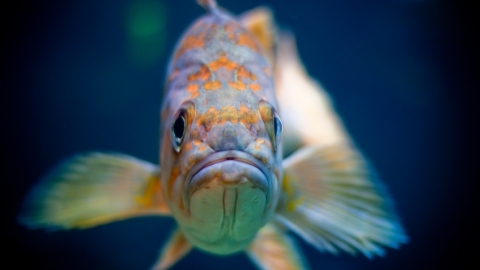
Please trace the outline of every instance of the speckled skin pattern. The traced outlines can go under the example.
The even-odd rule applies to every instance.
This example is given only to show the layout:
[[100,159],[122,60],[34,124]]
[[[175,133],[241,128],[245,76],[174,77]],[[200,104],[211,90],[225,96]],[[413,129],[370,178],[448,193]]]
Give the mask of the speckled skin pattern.
[[[272,71],[257,40],[230,15],[218,10],[200,18],[189,27],[179,42],[169,64],[161,116],[160,164],[161,170],[161,189],[180,228],[191,243],[207,251],[219,254],[227,254],[244,249],[255,236],[258,230],[269,221],[277,204],[282,171],[279,137],[275,135],[273,120],[278,109],[274,91]],[[177,149],[173,145],[172,125],[180,114],[186,119],[186,132],[181,144]],[[199,183],[193,189],[192,179]],[[208,177],[216,180],[209,182]]]

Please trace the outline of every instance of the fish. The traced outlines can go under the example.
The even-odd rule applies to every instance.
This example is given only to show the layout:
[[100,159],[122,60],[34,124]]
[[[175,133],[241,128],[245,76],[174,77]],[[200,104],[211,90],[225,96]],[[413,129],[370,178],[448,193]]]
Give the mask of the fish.
[[215,0],[196,0],[207,12],[189,26],[180,39],[169,61],[160,117],[160,161],[158,165],[124,154],[112,152],[92,152],[75,155],[53,169],[28,194],[19,221],[29,228],[55,230],[85,229],[116,221],[143,216],[155,216],[174,219],[177,225],[153,264],[152,269],[168,269],[195,248],[212,254],[223,255],[244,252],[259,269],[308,269],[308,264],[290,231],[320,251],[335,254],[345,252],[354,255],[360,253],[369,258],[385,255],[385,248],[397,248],[408,242],[408,237],[394,208],[393,200],[369,163],[350,137],[326,90],[308,74],[298,55],[294,34],[276,27],[271,9],[261,6],[236,16],[218,6]]

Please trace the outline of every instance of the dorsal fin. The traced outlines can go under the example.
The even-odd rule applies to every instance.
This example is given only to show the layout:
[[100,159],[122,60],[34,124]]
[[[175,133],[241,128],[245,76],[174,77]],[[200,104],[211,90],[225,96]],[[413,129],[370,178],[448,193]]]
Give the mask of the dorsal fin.
[[245,28],[256,37],[263,49],[271,65],[274,66],[274,59],[273,52],[276,41],[276,33],[275,24],[272,12],[268,7],[261,6],[244,13],[239,16],[239,20],[241,24]]
[[216,0],[197,0],[197,3],[205,9],[208,13],[215,14],[218,12],[218,6]]

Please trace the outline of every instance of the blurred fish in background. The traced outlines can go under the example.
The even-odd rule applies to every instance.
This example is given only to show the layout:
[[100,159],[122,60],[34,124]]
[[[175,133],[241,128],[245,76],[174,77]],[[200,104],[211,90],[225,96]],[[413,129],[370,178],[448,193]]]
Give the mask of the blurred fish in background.
[[[388,252],[386,258],[372,261],[359,257],[318,255],[316,250],[302,241],[296,241],[311,268],[342,269],[427,269],[455,260],[456,256],[468,252],[463,242],[468,231],[467,214],[471,206],[470,167],[474,159],[468,157],[473,145],[468,143],[474,132],[466,132],[465,121],[475,114],[467,114],[466,98],[472,79],[467,59],[474,58],[474,54],[464,57],[469,46],[462,31],[455,31],[464,22],[455,17],[459,11],[444,2],[426,1],[399,1],[379,4],[374,2],[339,4],[329,2],[301,4],[284,1],[269,3],[248,2],[228,4],[229,10],[239,13],[263,3],[270,6],[280,22],[291,25],[298,41],[299,51],[310,73],[321,80],[332,96],[327,96],[321,86],[310,78],[298,58],[292,34],[282,34],[275,48],[276,77],[279,116],[284,125],[284,151],[291,159],[284,167],[301,164],[300,160],[316,151],[295,154],[297,149],[309,144],[316,144],[315,139],[353,143],[332,107],[332,97],[356,142],[371,158],[390,188],[413,242],[396,252]],[[48,234],[22,229],[15,221],[24,195],[38,177],[60,158],[75,152],[96,149],[112,149],[153,161],[157,160],[160,88],[169,49],[189,22],[200,14],[200,9],[185,8],[194,4],[189,0],[183,7],[176,2],[140,0],[110,3],[65,3],[20,5],[11,12],[18,15],[10,23],[4,59],[5,67],[3,86],[12,102],[5,106],[8,126],[6,143],[4,165],[8,181],[5,209],[10,232],[6,238],[12,254],[22,254],[31,259],[16,262],[19,266],[32,264],[53,269],[144,269],[150,267],[157,256],[159,243],[165,242],[175,226],[172,219],[147,217],[127,220],[84,230]],[[196,267],[212,269],[244,267],[250,265],[243,254],[214,258],[195,250],[172,267],[178,269]],[[281,91],[294,85],[316,90],[307,95]],[[323,106],[288,106],[297,102],[314,104],[321,99]],[[318,129],[311,115],[316,115],[328,128]],[[295,199],[294,210],[306,202]],[[300,238],[309,239],[299,228]],[[293,240],[297,236],[285,235]]]

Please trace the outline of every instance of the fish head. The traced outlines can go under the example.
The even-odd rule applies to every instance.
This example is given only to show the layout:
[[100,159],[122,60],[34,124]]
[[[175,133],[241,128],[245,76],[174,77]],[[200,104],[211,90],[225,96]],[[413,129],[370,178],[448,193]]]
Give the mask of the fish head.
[[[178,108],[171,110],[170,116],[166,117],[165,122],[161,168],[164,194],[175,218],[188,240],[202,249],[219,254],[227,254],[244,249],[252,240],[260,228],[269,221],[277,204],[282,170],[281,165],[282,159],[280,137],[282,130],[282,123],[273,105],[255,95],[248,95],[232,98],[227,90],[182,103]],[[209,105],[205,107],[206,99]]]

